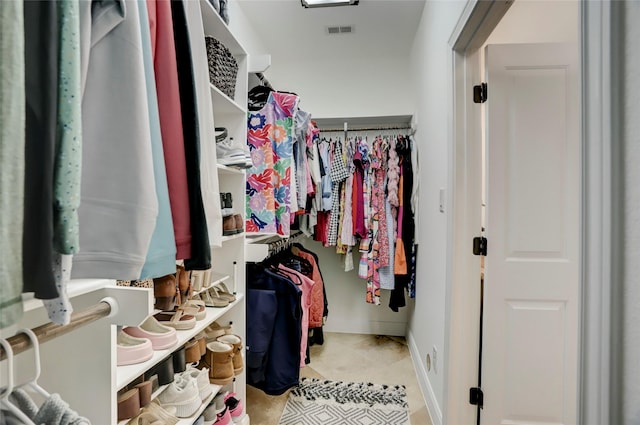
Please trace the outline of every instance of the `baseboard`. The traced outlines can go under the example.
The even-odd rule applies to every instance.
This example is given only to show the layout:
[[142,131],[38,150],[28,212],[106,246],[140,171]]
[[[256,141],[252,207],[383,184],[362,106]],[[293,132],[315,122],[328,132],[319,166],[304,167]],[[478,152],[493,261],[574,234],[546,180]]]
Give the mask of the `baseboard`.
[[406,336],[406,322],[373,321],[364,321],[350,320],[341,322],[335,321],[329,321],[324,327],[324,331],[329,332],[363,334],[379,335],[398,336]]
[[423,362],[411,330],[409,328],[406,338],[419,385],[433,425],[442,425],[442,413],[434,392],[429,380],[428,375]]

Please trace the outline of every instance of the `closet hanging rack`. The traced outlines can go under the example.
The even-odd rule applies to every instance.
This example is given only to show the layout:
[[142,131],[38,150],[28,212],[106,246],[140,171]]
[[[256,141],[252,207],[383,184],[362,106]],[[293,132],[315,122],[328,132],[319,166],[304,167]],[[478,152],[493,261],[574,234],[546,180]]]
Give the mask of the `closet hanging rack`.
[[288,248],[299,236],[304,233],[301,231],[296,231],[291,234],[288,238],[282,239],[269,243],[269,251],[268,255],[270,256],[275,254],[283,250]]
[[[96,304],[78,312],[72,314],[70,323],[66,325],[60,325],[50,322],[32,329],[37,338],[39,343],[43,343],[70,332],[100,319],[111,315],[111,313],[117,310],[117,303],[115,299],[107,297]],[[31,341],[27,335],[22,332],[7,339],[7,341],[10,345],[14,355],[21,353],[27,350],[32,346]],[[3,347],[0,351],[0,361],[6,359],[6,353]]]
[[250,243],[245,246],[246,260],[248,262],[259,262],[289,247],[299,236],[303,235],[303,232],[298,230],[291,233],[290,237],[284,238],[277,236],[273,236],[268,239],[261,239],[253,243]]
[[259,79],[262,85],[272,89],[272,90],[276,90],[274,88],[262,72],[259,72],[255,74],[258,79]]
[[[407,126],[397,126],[395,127],[360,127],[348,128],[348,131],[374,131],[381,130],[379,131],[392,130],[411,130],[411,128]],[[341,128],[333,128],[329,129],[319,128],[320,132],[340,132],[345,130]]]

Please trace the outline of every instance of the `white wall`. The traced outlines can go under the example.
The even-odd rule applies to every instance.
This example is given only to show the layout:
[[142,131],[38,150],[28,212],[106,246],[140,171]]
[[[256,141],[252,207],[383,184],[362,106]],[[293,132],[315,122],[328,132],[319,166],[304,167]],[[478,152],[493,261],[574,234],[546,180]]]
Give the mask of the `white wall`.
[[[445,306],[447,253],[450,243],[447,239],[447,215],[451,212],[439,213],[439,189],[445,188],[448,197],[451,193],[448,186],[449,162],[448,145],[451,141],[452,101],[451,51],[448,41],[466,1],[435,1],[426,3],[411,54],[412,85],[414,89],[414,106],[417,131],[415,138],[419,142],[420,180],[420,226],[416,294],[416,300],[409,317],[409,341],[418,375],[434,424],[442,424],[442,411],[444,392],[444,369],[442,360],[447,355],[444,351],[445,335]],[[435,345],[437,352],[437,365],[426,372],[426,356]]]
[[569,0],[542,1],[538,0],[516,0],[487,40],[487,44],[513,43],[576,42],[578,38],[578,25],[579,21],[578,6],[578,1]]
[[272,64],[267,73],[270,82],[276,87],[297,93],[301,99],[301,107],[317,118],[358,117],[378,116],[411,115],[413,111],[409,96],[412,90],[410,82],[407,56],[394,57],[360,56],[356,53],[347,57],[317,58],[308,53],[302,57],[294,55],[282,56],[272,56]]
[[267,46],[264,45],[258,34],[254,31],[250,22],[246,16],[240,4],[235,1],[229,1],[229,27],[244,48],[249,54],[258,55],[267,54],[268,52]]
[[[444,398],[445,379],[442,362],[448,354],[444,352],[445,332],[447,317],[445,294],[449,279],[446,268],[450,241],[446,232],[448,211],[444,214],[440,213],[438,198],[440,188],[444,188],[451,197],[448,179],[449,169],[448,143],[452,143],[452,87],[451,50],[447,42],[465,4],[464,0],[445,2],[426,2],[421,23],[413,46],[411,63],[412,81],[416,93],[415,114],[418,130],[416,138],[420,143],[421,184],[420,189],[421,231],[420,236],[421,244],[418,252],[419,276],[417,299],[409,317],[409,336],[420,381],[435,425],[441,423]],[[576,42],[578,33],[578,3],[574,1],[538,1],[516,0],[489,39],[490,43]],[[434,345],[437,349],[438,363],[437,370],[426,371],[426,354],[432,354]],[[470,300],[471,304],[480,300]]]

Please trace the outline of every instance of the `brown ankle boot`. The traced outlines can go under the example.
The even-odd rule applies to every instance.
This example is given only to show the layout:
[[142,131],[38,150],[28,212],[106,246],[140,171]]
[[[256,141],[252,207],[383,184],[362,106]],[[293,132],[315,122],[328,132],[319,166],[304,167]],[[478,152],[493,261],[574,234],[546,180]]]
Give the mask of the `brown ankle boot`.
[[176,305],[177,297],[177,288],[176,277],[173,273],[159,278],[153,279],[154,286],[155,308],[160,310],[167,311],[173,310]]
[[184,303],[191,298],[192,294],[192,289],[190,275],[190,271],[186,271],[185,267],[182,264],[177,266],[176,278],[179,291],[179,297],[178,304],[180,305]]
[[219,341],[214,341],[207,344],[207,349],[204,360],[205,365],[209,367],[209,377],[210,383],[218,385],[227,385],[233,382],[234,372],[233,359],[234,355],[233,350],[233,346]]
[[230,334],[231,335],[224,335],[217,338],[217,341],[233,346],[233,353],[234,355],[232,361],[234,370],[234,374],[237,375],[241,373],[243,369],[242,348],[242,341],[239,336]]

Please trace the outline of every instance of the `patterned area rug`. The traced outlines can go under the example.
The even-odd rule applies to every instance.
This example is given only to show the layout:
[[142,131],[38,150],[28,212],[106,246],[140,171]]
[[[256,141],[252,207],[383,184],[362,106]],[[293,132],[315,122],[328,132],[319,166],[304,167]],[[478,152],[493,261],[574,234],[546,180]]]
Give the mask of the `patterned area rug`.
[[350,383],[306,378],[302,378],[299,386],[291,391],[283,413],[280,419],[279,425],[410,425],[408,406],[405,386],[391,386],[368,383]]

